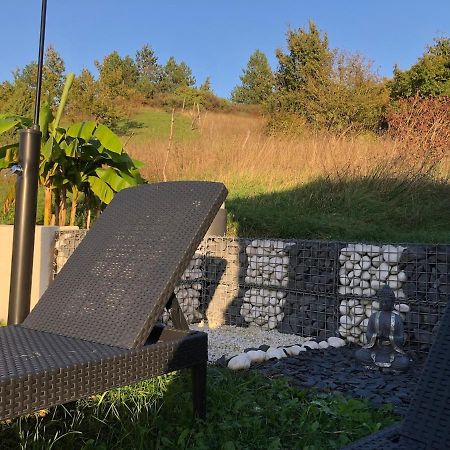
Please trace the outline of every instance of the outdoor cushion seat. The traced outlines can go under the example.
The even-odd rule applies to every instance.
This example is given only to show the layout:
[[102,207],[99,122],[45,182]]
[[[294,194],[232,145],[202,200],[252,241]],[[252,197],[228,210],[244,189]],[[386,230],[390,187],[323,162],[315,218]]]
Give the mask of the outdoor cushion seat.
[[[0,420],[12,418],[176,370],[191,368],[193,375],[193,394],[194,412],[201,417],[205,414],[206,390],[207,334],[190,331],[173,294],[174,289],[226,196],[226,189],[222,184],[205,182],[174,182],[140,186],[119,192],[80,244],[23,324],[0,328]],[[178,329],[164,328],[157,323],[166,305],[172,306],[172,321]]]
[[416,386],[415,392],[405,417],[402,422],[379,432],[368,436],[346,447],[345,450],[355,450],[359,449],[370,450],[386,449],[407,450],[439,450],[450,449],[450,309],[447,304],[444,312],[420,378]]

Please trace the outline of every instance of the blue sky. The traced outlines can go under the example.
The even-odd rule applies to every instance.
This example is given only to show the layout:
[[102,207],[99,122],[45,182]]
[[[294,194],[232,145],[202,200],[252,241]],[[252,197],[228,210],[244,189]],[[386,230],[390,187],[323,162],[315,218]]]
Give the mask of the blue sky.
[[[285,47],[285,33],[288,28],[306,27],[309,19],[313,19],[321,30],[328,32],[331,47],[362,54],[371,59],[381,75],[391,76],[394,63],[405,69],[414,63],[435,36],[450,36],[450,0],[326,0],[205,0],[152,2],[148,0],[48,0],[48,13],[46,43],[52,43],[65,60],[67,69],[79,73],[84,66],[95,72],[94,61],[116,49],[121,55],[133,54],[147,42],[153,47],[162,64],[172,55],[179,61],[183,60],[189,64],[199,85],[207,76],[211,77],[213,89],[221,96],[228,96],[232,88],[239,83],[239,77],[251,53],[258,48],[266,53],[272,66],[276,67],[275,48]],[[40,0],[1,0],[0,32],[4,43],[0,66],[0,80],[11,79],[11,71],[37,58]]]

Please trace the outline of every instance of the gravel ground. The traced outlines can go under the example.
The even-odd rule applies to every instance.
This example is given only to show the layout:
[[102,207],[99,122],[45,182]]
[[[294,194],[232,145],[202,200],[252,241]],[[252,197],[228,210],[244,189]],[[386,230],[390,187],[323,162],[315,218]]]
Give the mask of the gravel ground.
[[396,374],[381,370],[366,370],[354,357],[355,347],[347,347],[340,348],[331,348],[323,350],[309,350],[297,356],[278,360],[272,360],[251,367],[269,377],[286,376],[296,385],[301,388],[314,388],[326,392],[339,391],[348,395],[367,398],[375,406],[391,403],[395,412],[401,415],[405,414],[409,404],[425,361],[425,355],[409,354],[413,359],[412,367],[405,373]]
[[229,358],[237,354],[242,352],[247,348],[257,348],[263,345],[267,345],[275,347],[301,344],[309,339],[300,336],[282,333],[275,330],[268,331],[253,327],[243,328],[245,327],[224,326],[214,329],[198,324],[189,326],[191,329],[203,331],[208,333],[208,352],[210,362],[214,362],[223,356]]

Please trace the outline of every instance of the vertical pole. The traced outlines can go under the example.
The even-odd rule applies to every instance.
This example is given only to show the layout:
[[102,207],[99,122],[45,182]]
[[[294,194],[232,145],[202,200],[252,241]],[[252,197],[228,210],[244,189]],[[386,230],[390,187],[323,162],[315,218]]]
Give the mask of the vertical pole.
[[17,170],[16,194],[11,273],[8,318],[8,324],[17,324],[22,322],[28,314],[30,309],[30,302],[34,248],[38,185],[38,177],[41,137],[39,126],[39,114],[42,79],[44,44],[47,0],[42,0],[38,65],[33,127],[20,131],[19,144],[19,170]]

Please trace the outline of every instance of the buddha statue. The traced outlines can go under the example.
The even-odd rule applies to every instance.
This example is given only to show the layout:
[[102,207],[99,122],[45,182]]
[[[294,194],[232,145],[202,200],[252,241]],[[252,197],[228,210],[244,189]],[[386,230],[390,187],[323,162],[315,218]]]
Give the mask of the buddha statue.
[[394,310],[395,296],[393,291],[389,286],[385,286],[377,292],[380,310],[375,312],[370,316],[367,328],[366,335],[368,343],[356,351],[355,358],[368,367],[373,368],[383,368],[401,372],[406,371],[410,365],[410,359],[405,353],[403,349],[405,339],[404,334],[403,322],[398,312]]

